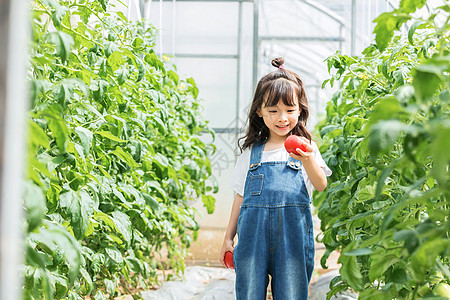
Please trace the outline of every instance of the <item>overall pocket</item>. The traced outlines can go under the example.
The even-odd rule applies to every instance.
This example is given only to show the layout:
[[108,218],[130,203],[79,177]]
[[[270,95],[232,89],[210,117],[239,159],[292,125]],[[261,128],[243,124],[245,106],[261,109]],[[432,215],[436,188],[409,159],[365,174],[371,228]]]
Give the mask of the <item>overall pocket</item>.
[[250,177],[249,187],[250,195],[260,195],[262,190],[263,182],[263,174],[257,174],[255,175],[251,174]]

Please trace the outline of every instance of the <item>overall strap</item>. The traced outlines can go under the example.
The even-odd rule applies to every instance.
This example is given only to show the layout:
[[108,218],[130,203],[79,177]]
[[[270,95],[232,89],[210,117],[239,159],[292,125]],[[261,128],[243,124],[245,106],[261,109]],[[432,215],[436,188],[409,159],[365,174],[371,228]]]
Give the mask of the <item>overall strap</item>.
[[251,153],[250,160],[249,170],[254,170],[260,166],[261,164],[261,160],[264,147],[265,143],[265,141],[258,141],[253,144]]

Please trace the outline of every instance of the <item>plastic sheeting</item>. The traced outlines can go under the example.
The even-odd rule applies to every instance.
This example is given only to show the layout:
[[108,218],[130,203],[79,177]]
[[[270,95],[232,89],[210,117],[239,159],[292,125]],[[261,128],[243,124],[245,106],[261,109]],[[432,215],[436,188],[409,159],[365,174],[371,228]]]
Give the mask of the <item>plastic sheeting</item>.
[[235,295],[234,290],[235,274],[233,270],[222,268],[203,267],[197,266],[186,267],[184,280],[168,281],[163,283],[161,288],[159,290],[143,292],[142,295],[144,300],[235,300]]
[[[311,284],[310,287],[309,300],[322,300],[326,299],[326,295],[329,290],[329,285],[331,281],[334,277],[339,276],[339,270],[333,270],[319,277],[318,280]],[[340,292],[337,296],[333,296],[330,300],[349,300],[358,299],[358,295],[350,292],[349,290],[344,292]]]
[[[141,294],[144,300],[235,300],[235,295],[234,290],[235,274],[233,270],[222,268],[192,266],[185,269],[185,280],[168,281],[163,283],[161,289],[154,291],[148,291]],[[334,277],[339,275],[339,270],[334,270],[319,277],[315,282],[310,285],[309,300],[322,300],[326,299],[326,294],[329,290],[329,283]],[[348,292],[343,292],[330,299],[335,300],[348,300],[357,299],[358,295]]]

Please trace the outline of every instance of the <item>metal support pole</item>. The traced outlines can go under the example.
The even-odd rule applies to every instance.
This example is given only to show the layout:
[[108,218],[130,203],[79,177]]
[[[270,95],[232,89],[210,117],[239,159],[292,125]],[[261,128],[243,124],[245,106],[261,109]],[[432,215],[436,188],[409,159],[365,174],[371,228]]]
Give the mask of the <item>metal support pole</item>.
[[238,135],[240,124],[239,125],[240,117],[240,86],[241,64],[241,59],[242,55],[241,48],[242,26],[242,6],[243,6],[242,2],[239,2],[238,7],[238,35],[237,40],[238,38],[237,49],[237,63],[236,86],[236,121],[235,125],[236,133],[236,141],[239,137],[239,133]]
[[253,38],[253,90],[257,89],[256,88],[257,83],[258,69],[259,41],[259,6],[260,0],[254,0],[253,5],[254,3],[254,7]]
[[160,16],[159,25],[159,35],[158,33],[159,39],[160,59],[161,60],[162,60],[163,54],[163,31],[162,33],[163,27],[163,5],[162,0],[160,0],[159,5],[159,18]]
[[172,57],[174,57],[175,51],[175,46],[176,38],[175,40],[176,32],[176,0],[173,0],[172,5],[172,54],[171,52]]
[[21,299],[21,281],[19,271],[19,266],[23,260],[23,242],[22,187],[25,154],[24,156],[25,136],[25,118],[27,103],[26,87],[27,37],[27,30],[29,26],[27,15],[27,0],[0,0],[0,37],[2,41],[0,48],[0,299]]
[[356,0],[352,0],[351,13],[351,56],[353,56],[355,55],[355,51],[356,33]]

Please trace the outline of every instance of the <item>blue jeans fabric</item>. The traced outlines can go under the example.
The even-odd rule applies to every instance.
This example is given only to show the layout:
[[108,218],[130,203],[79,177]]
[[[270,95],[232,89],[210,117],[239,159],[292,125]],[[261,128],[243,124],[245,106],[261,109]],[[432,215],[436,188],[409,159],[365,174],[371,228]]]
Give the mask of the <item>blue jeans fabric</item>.
[[314,267],[314,250],[313,227],[310,205],[310,199],[303,178],[301,170],[301,162],[290,157],[288,161],[278,162],[260,162],[265,142],[259,142],[254,144],[251,155],[249,170],[246,179],[243,203],[241,207],[237,226],[238,242],[234,250],[234,263],[236,274],[236,299],[241,300],[266,300],[266,292],[269,279],[268,274],[272,277],[271,287],[274,300],[302,300],[308,298],[308,287]]

